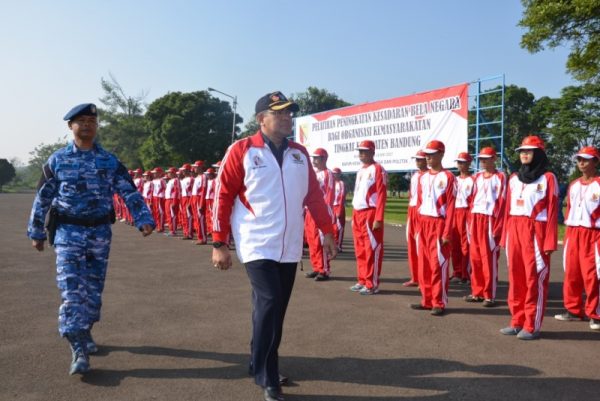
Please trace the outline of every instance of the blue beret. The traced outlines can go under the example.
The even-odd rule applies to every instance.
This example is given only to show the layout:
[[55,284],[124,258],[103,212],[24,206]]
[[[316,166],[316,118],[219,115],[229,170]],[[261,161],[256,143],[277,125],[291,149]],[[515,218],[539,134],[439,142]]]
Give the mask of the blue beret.
[[80,115],[97,116],[97,109],[94,103],[85,103],[76,106],[71,109],[63,118],[65,121],[69,121]]

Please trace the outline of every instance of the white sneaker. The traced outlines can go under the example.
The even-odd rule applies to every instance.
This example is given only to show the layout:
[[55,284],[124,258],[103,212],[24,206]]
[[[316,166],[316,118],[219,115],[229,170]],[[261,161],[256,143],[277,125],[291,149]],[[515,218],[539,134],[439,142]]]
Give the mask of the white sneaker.
[[365,288],[362,284],[358,283],[356,283],[356,284],[350,287],[349,289],[354,292],[359,292]]
[[590,319],[590,329],[595,330],[600,330],[600,320],[591,318],[593,319]]
[[363,289],[359,291],[360,295],[373,295],[379,292],[379,289],[376,287],[374,287],[370,289],[366,287],[363,287]]

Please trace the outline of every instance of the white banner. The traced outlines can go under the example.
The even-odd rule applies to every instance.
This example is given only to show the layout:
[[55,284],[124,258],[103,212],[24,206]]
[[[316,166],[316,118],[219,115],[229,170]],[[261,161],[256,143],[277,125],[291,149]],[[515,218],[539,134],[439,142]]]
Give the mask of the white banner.
[[414,162],[411,158],[431,140],[436,139],[444,142],[446,150],[442,165],[447,168],[455,167],[454,159],[461,152],[467,151],[467,125],[468,105],[467,101],[468,83],[456,86],[385,100],[337,109],[297,118],[295,122],[295,141],[305,145],[310,153],[317,148],[325,148],[329,155],[327,164],[329,168],[339,167],[343,172],[356,172],[361,165],[356,148],[362,140],[373,140],[376,145],[375,160],[383,165],[387,171],[405,171],[415,169]]

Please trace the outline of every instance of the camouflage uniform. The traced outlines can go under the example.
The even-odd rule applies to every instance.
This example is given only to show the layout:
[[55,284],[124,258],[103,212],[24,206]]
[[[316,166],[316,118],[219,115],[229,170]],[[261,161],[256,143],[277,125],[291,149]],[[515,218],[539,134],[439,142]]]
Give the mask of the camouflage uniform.
[[[79,149],[72,143],[54,153],[47,161],[30,216],[27,235],[33,240],[46,240],[44,228],[45,217],[51,205],[56,208],[59,214],[78,223],[73,225],[71,220],[58,225],[54,243],[56,255],[57,275],[57,285],[61,292],[62,303],[59,309],[59,334],[67,337],[71,334],[90,330],[92,325],[100,319],[101,297],[103,291],[112,234],[109,219],[113,207],[112,200],[113,193],[117,193],[123,198],[133,217],[137,228],[141,230],[143,225],[155,226],[153,219],[143,199],[135,187],[127,170],[114,155],[106,151],[97,144],[91,150],[85,151]],[[103,223],[96,226],[99,220]]]

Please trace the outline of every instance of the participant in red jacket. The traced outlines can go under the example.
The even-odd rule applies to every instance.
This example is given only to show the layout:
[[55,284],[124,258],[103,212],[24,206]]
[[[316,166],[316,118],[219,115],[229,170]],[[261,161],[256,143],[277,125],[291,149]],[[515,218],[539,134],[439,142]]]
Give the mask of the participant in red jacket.
[[[590,320],[589,326],[593,330],[600,330],[600,308],[599,299],[600,281],[600,178],[598,174],[598,167],[600,160],[600,153],[597,148],[590,146],[585,146],[576,155],[578,169],[583,175],[570,184],[567,196],[567,210],[565,223],[567,227],[564,243],[564,268],[565,272],[563,288],[563,298],[566,312],[555,316],[556,320],[567,321],[584,320],[586,315]],[[586,299],[584,304],[582,293],[586,293]]]
[[509,276],[509,287],[508,302],[512,317],[510,325],[499,331],[506,335],[514,335],[523,340],[531,340],[539,338],[547,300],[550,262],[550,256],[557,246],[558,186],[555,174],[547,171],[548,165],[544,142],[538,136],[527,136],[517,149],[522,164],[518,172],[511,176],[508,183],[507,204],[501,246],[506,247],[507,261]]
[[445,151],[445,144],[438,140],[432,140],[425,146],[426,159],[429,169],[421,176],[418,189],[419,193],[417,205],[419,212],[418,258],[419,262],[419,286],[422,296],[421,303],[410,305],[414,309],[430,309],[432,315],[439,316],[444,314],[448,300],[447,294],[449,282],[449,260],[451,252],[451,232],[454,222],[454,217],[456,190],[456,183],[454,175],[443,168],[442,161]]
[[412,174],[410,182],[408,207],[406,224],[407,246],[408,262],[410,273],[410,280],[406,281],[402,285],[406,287],[411,287],[418,286],[418,254],[417,250],[418,236],[418,210],[417,206],[418,200],[418,184],[421,176],[428,170],[425,151],[420,150],[411,158],[415,159],[415,164],[417,168],[416,172]]
[[168,226],[169,224],[169,236],[175,236],[178,228],[179,205],[180,201],[180,193],[181,191],[179,179],[177,177],[177,169],[171,166],[168,170],[168,182],[166,183],[165,194],[165,206],[167,221]]
[[153,183],[152,188],[153,188],[152,199],[153,204],[152,211],[156,226],[157,232],[164,232],[165,218],[165,202],[164,195],[166,186],[166,182],[163,178],[164,172],[162,168],[157,167],[151,171],[154,178],[152,182]]
[[[323,248],[323,234],[318,228],[314,219],[308,210],[305,215],[305,236],[309,251],[309,255],[313,271],[305,274],[306,278],[313,278],[317,281],[329,280],[330,270],[330,262]],[[333,173],[326,166],[328,155],[327,151],[322,148],[318,148],[311,154],[312,164],[319,182],[320,189],[330,213],[332,217],[332,224],[335,223],[333,211],[333,205],[335,194],[335,187]]]
[[357,264],[357,283],[349,289],[363,295],[372,295],[379,292],[379,282],[384,252],[383,246],[384,228],[384,213],[387,196],[387,174],[384,168],[378,163],[374,161],[375,149],[375,142],[366,140],[359,143],[358,150],[362,165],[357,173],[352,204],[353,208],[352,226]]
[[335,187],[334,192],[335,193],[333,205],[333,210],[335,218],[335,227],[334,236],[339,254],[343,251],[342,247],[345,227],[346,217],[345,207],[346,205],[346,189],[344,181],[342,179],[342,170],[336,167],[332,171],[334,179],[334,183]]
[[225,269],[231,267],[231,257],[227,247],[230,231],[234,237],[238,255],[245,267],[252,286],[253,330],[251,345],[250,369],[257,385],[264,387],[264,400],[283,400],[280,386],[282,381],[279,376],[278,349],[281,341],[283,324],[296,273],[297,262],[302,258],[303,210],[306,206],[325,235],[326,251],[333,257],[336,251],[332,236],[333,227],[330,216],[321,196],[315,174],[311,167],[307,151],[300,145],[287,140],[292,128],[293,113],[299,109],[297,104],[287,100],[279,91],[264,95],[257,103],[255,110],[260,129],[254,136],[238,140],[230,146],[222,162],[217,181],[215,204],[213,215],[214,228],[213,237],[213,263],[216,268]]
[[468,283],[470,271],[469,254],[469,247],[467,231],[467,218],[469,214],[469,206],[472,194],[474,181],[470,171],[470,165],[472,161],[471,155],[467,152],[461,152],[455,160],[459,174],[456,178],[457,193],[455,203],[454,224],[452,229],[451,242],[451,257],[453,268],[453,273],[450,280],[451,282]]
[[193,223],[197,238],[196,245],[202,245],[207,244],[206,218],[205,213],[205,209],[203,209],[207,178],[204,172],[204,162],[200,160],[193,163],[193,169],[195,176],[193,183],[192,190]]
[[146,204],[150,211],[154,210],[153,209],[153,204],[152,200],[153,190],[152,173],[149,171],[147,171],[142,174],[144,181],[143,186],[142,195]]
[[504,215],[506,199],[506,177],[504,173],[497,171],[495,165],[497,157],[494,149],[490,147],[483,147],[478,155],[481,171],[475,175],[472,200],[470,205],[469,226],[471,273],[471,293],[464,298],[466,302],[483,302],[483,307],[490,307],[495,306],[498,270],[499,246],[504,220]]
[[215,171],[213,167],[206,169],[205,175],[207,180],[206,183],[206,188],[204,192],[204,196],[200,205],[200,209],[204,209],[207,217],[206,221],[207,225],[207,234],[212,236],[213,228],[212,219],[209,217],[212,216],[213,206],[215,196],[216,176],[217,176]]
[[181,195],[180,210],[181,222],[183,233],[182,240],[189,240],[193,239],[193,212],[194,214],[192,203],[192,190],[194,178],[192,176],[192,168],[190,164],[186,162],[180,169],[183,177],[180,181],[181,187]]

